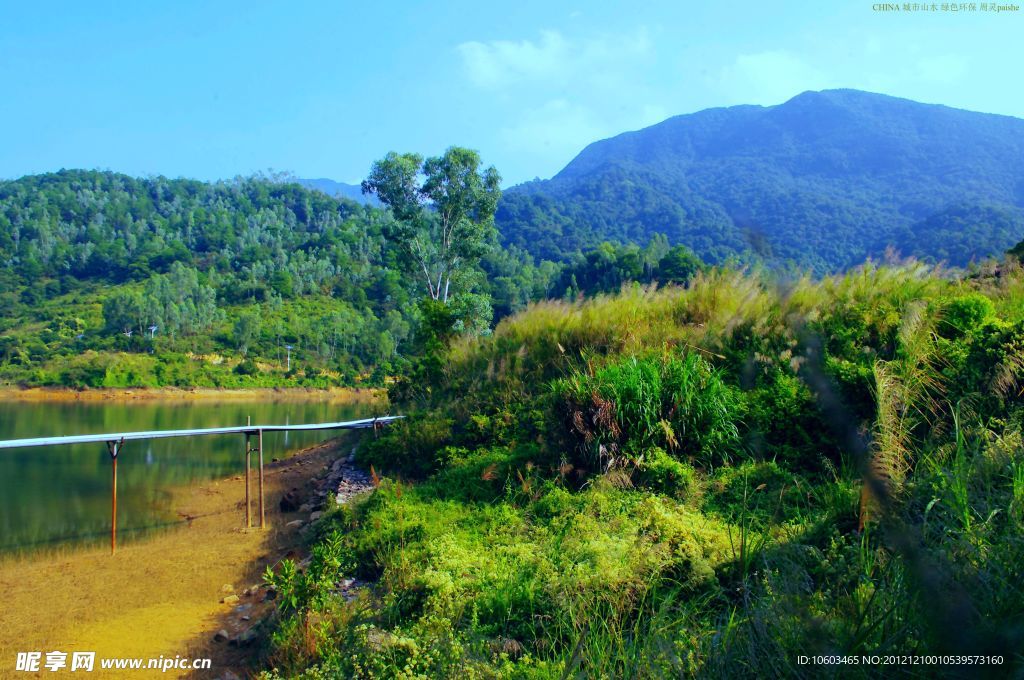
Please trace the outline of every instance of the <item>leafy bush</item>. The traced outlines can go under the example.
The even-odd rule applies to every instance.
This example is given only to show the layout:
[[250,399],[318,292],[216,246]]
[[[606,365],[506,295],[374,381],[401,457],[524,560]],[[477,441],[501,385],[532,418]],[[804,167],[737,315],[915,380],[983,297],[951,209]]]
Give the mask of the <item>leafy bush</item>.
[[406,418],[390,425],[382,436],[365,442],[357,452],[357,461],[366,468],[372,466],[383,472],[398,472],[415,477],[423,477],[439,468],[443,460],[442,448],[451,441],[453,420],[441,415],[431,414],[413,418]]
[[105,357],[101,357],[94,352],[90,351],[69,361],[66,367],[62,369],[59,375],[59,384],[65,385],[77,388],[95,388],[104,386],[109,360]]
[[670,456],[661,448],[653,447],[644,452],[637,464],[638,473],[637,481],[644,486],[680,499],[685,500],[693,496],[698,487],[696,472],[693,467]]
[[[830,426],[822,417],[815,397],[804,382],[792,374],[778,370],[772,372],[761,385],[745,393],[745,406],[746,434],[748,447],[760,457],[786,461],[797,468],[817,468],[823,458],[838,459],[838,450]],[[858,371],[850,371],[857,382],[851,387],[849,376],[840,384],[857,398],[870,400],[870,404],[859,404],[860,408],[874,410],[874,399],[870,392],[865,396],[862,391],[867,388],[860,382],[866,378]],[[855,420],[863,416],[854,411],[850,420]]]
[[344,546],[341,534],[336,529],[319,540],[312,548],[308,569],[300,570],[293,560],[287,559],[282,562],[276,572],[269,565],[264,574],[264,581],[276,589],[283,613],[293,612],[302,607],[321,608],[335,589],[340,578],[354,570],[354,562]]
[[705,509],[718,513],[730,521],[738,523],[746,517],[756,517],[761,524],[789,521],[803,518],[813,501],[809,496],[810,484],[798,475],[787,470],[775,462],[746,462],[736,467],[724,468],[707,481],[709,493],[705,498]]
[[943,315],[943,332],[948,337],[954,337],[961,336],[979,327],[985,322],[995,317],[995,306],[991,299],[979,293],[968,293],[951,299],[944,304]]
[[249,376],[256,375],[260,373],[259,369],[255,361],[251,358],[247,358],[235,365],[234,372],[239,375]]

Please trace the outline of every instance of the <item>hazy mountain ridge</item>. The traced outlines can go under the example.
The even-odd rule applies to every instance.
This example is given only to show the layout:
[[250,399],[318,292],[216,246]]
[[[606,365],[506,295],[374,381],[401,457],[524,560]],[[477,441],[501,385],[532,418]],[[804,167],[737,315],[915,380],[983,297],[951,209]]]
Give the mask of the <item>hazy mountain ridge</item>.
[[[559,257],[602,239],[644,241],[656,231],[714,261],[752,249],[775,260],[791,260],[823,270],[840,269],[884,252],[889,245],[907,253],[963,265],[972,258],[999,254],[1024,235],[1024,120],[933,105],[851,90],[806,92],[780,105],[720,108],[674,117],[645,129],[592,143],[551,180],[528,183],[508,190],[498,215],[504,238],[544,257]],[[940,215],[953,211],[964,230],[958,235],[938,226]]]
[[381,205],[375,196],[363,194],[360,186],[336,181],[326,178],[319,178],[307,179],[299,178],[294,181],[307,188],[320,191],[329,196],[347,198],[363,204],[377,206]]

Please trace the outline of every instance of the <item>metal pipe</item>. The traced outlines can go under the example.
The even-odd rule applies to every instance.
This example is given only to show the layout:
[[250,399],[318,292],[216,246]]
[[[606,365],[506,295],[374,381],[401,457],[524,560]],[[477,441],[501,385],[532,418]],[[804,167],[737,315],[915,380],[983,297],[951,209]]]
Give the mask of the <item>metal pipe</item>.
[[0,441],[0,449],[109,442],[114,441],[143,440],[176,437],[199,436],[246,433],[256,434],[258,429],[270,432],[314,431],[318,430],[357,429],[372,427],[375,422],[384,423],[403,418],[403,416],[389,416],[336,423],[322,423],[299,425],[266,425],[186,430],[165,430],[138,432],[110,433],[86,435],[32,438]]
[[259,489],[259,511],[260,521],[259,525],[262,530],[265,526],[264,495],[264,468],[263,445],[263,432],[261,428],[258,433],[258,451],[259,473],[258,481]]
[[246,525],[247,529],[252,527],[251,517],[250,496],[250,476],[251,458],[250,435],[246,433],[245,438],[245,505]]
[[112,485],[111,508],[112,523],[111,524],[111,556],[116,552],[117,516],[117,462],[118,454],[123,446],[124,440],[120,441],[110,441],[106,442],[109,454],[112,461]]
[[111,554],[115,554],[116,548],[117,518],[117,458],[115,453],[112,463],[112,513],[111,536]]

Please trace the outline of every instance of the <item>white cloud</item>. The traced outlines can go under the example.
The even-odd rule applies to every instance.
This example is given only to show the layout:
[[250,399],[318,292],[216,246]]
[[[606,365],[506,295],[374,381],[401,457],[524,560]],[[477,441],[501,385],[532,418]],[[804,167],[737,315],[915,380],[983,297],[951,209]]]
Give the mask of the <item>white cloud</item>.
[[536,39],[462,43],[456,48],[468,81],[487,93],[500,108],[498,115],[499,140],[510,152],[529,158],[535,173],[546,175],[555,172],[588,144],[610,135],[656,123],[667,117],[664,89],[651,87],[651,75],[654,71],[654,47],[646,29],[642,28],[613,34],[572,35],[550,30],[541,32]]
[[646,30],[642,28],[632,33],[617,35],[602,35],[580,40],[569,40],[559,32],[552,30],[542,31],[538,41],[524,40],[520,41],[500,40],[486,42],[470,41],[457,46],[465,71],[471,82],[480,87],[495,90],[503,90],[519,84],[557,88],[607,84],[611,82],[621,82],[623,76],[636,66],[636,62],[650,55],[652,46]]
[[651,81],[657,66],[654,45],[645,27],[615,33],[580,34],[545,31],[529,39],[463,43],[456,48],[467,80],[485,93],[496,104],[499,141],[510,153],[529,158],[530,173],[547,176],[556,172],[587,144],[610,135],[647,126],[666,119],[670,115],[665,104],[672,94],[663,87],[653,87]]
[[717,88],[733,103],[776,104],[804,91],[824,89],[837,86],[824,72],[788,51],[777,50],[738,55],[732,63],[722,68],[718,75]]
[[567,65],[569,46],[558,31],[542,31],[540,42],[502,40],[483,43],[474,41],[463,43],[457,47],[467,74],[473,83],[483,88],[500,88],[519,81],[551,78],[564,71]]

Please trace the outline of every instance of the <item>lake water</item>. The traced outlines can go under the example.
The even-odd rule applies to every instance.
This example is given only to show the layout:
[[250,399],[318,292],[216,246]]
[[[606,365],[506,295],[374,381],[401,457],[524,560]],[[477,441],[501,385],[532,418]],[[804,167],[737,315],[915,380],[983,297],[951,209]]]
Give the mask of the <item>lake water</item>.
[[[111,462],[105,444],[81,445],[0,450],[0,554],[62,545],[100,543],[109,540],[110,514]],[[0,402],[0,440],[48,436],[137,431],[239,426],[251,416],[253,424],[296,424],[345,421],[375,415],[373,405],[320,400],[258,402],[204,399],[195,401],[69,402]],[[118,458],[118,541],[126,541],[180,521],[170,506],[170,488],[244,472],[244,435],[219,435],[126,442]],[[332,432],[266,433],[264,437],[264,461],[285,457],[285,453],[337,436]]]

